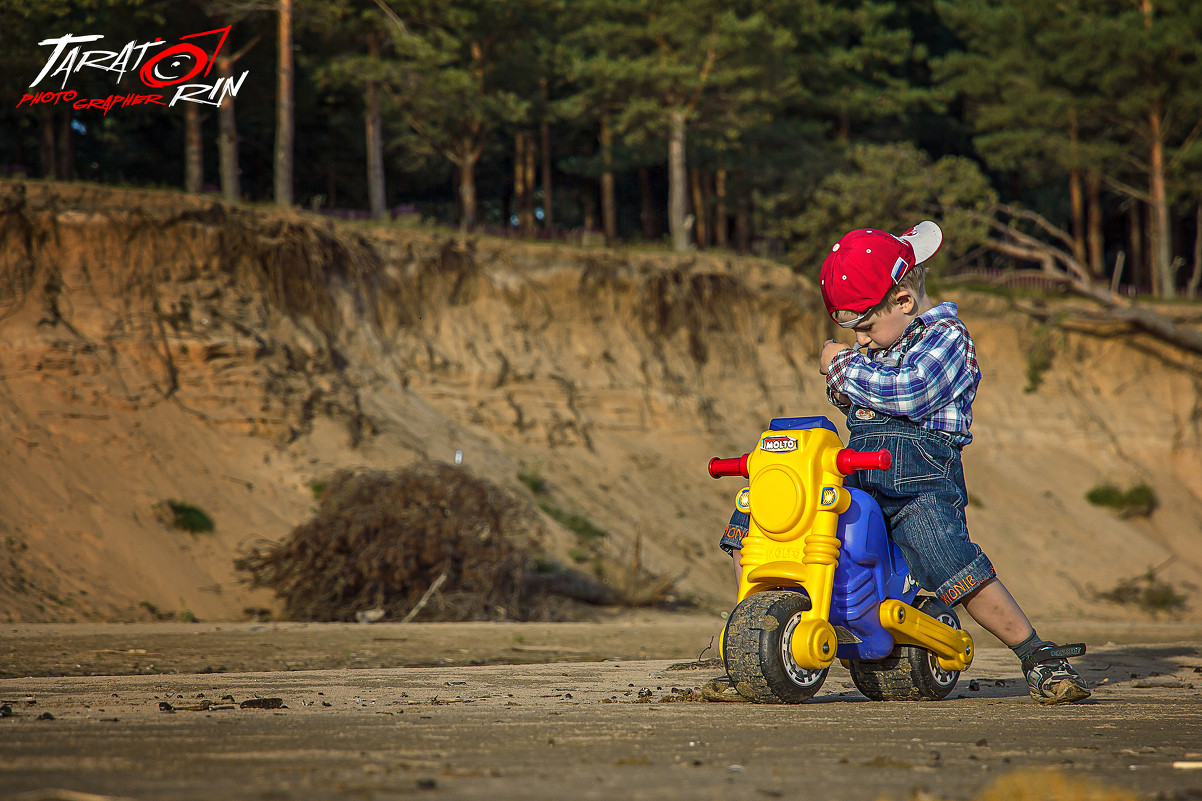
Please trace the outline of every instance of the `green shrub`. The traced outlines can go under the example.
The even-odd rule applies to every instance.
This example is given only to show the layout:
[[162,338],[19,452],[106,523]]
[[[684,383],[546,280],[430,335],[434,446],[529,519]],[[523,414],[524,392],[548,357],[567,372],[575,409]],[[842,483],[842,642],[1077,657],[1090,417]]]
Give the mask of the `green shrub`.
[[1122,506],[1124,495],[1123,491],[1113,485],[1106,484],[1094,487],[1086,493],[1086,498],[1092,505],[1114,508]]
[[212,532],[215,528],[214,523],[210,516],[197,507],[184,502],[173,500],[167,500],[167,506],[171,513],[171,524],[177,529],[194,533]]
[[1046,334],[1040,334],[1027,351],[1027,368],[1026,372],[1027,384],[1024,388],[1024,393],[1033,393],[1041,386],[1044,373],[1051,368],[1055,354],[1054,344]]
[[1125,504],[1130,513],[1139,516],[1150,516],[1158,505],[1158,499],[1153,488],[1145,483],[1141,483],[1128,490],[1125,496]]
[[163,621],[170,620],[174,617],[172,613],[162,611],[153,603],[144,600],[137,605],[144,609],[154,620]]
[[539,507],[551,517],[577,535],[581,541],[599,540],[605,538],[608,533],[598,527],[585,517],[574,513],[569,514],[549,503],[540,503]]
[[1185,608],[1188,597],[1179,591],[1171,584],[1156,577],[1156,569],[1150,568],[1141,576],[1122,580],[1111,590],[1097,593],[1098,598],[1121,604],[1136,606],[1155,616],[1161,613],[1177,612]]
[[1086,493],[1086,500],[1094,505],[1114,509],[1122,518],[1150,516],[1158,505],[1158,499],[1153,488],[1144,482],[1124,491],[1113,485],[1107,484],[1097,486]]
[[537,467],[522,465],[517,474],[518,479],[533,493],[537,496],[545,495],[547,491],[546,483]]

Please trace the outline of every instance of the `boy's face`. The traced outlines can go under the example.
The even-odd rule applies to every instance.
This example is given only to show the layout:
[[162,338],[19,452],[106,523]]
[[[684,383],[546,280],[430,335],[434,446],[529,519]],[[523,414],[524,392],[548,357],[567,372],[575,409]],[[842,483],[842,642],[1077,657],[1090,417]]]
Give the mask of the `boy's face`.
[[[900,337],[913,319],[911,313],[916,305],[913,296],[907,292],[902,292],[896,298],[897,302],[889,308],[877,311],[851,329],[856,335],[858,345],[870,347],[875,350],[885,350],[894,344]],[[847,319],[854,319],[857,315],[852,312],[836,312]]]

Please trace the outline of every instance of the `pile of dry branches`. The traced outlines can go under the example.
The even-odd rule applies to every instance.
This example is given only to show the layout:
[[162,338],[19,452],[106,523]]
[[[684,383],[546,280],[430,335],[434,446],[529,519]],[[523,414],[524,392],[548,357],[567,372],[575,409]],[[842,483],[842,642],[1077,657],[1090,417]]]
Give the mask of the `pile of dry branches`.
[[251,586],[271,588],[283,602],[285,618],[297,620],[352,621],[370,612],[372,619],[457,621],[491,619],[527,620],[557,618],[561,599],[551,597],[541,582],[532,582],[530,568],[543,527],[531,505],[503,489],[460,468],[440,463],[424,463],[401,471],[338,472],[323,489],[317,515],[295,529],[284,543],[258,546],[234,562],[238,570],[249,573]]

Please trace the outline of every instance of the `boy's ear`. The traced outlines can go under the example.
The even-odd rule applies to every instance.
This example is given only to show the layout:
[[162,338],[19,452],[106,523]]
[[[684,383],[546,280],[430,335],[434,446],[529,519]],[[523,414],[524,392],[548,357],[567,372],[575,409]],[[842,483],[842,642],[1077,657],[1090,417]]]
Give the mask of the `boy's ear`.
[[916,300],[914,296],[910,291],[904,289],[899,291],[895,299],[896,304],[903,314],[911,314],[914,310],[916,306]]

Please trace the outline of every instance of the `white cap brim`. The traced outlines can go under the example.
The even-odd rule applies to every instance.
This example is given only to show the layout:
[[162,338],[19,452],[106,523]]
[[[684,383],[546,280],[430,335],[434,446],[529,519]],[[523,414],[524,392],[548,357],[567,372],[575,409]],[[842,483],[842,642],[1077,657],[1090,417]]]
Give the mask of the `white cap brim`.
[[939,226],[931,221],[924,221],[898,237],[911,245],[915,255],[915,264],[921,264],[933,256],[940,249],[943,239],[943,235]]

